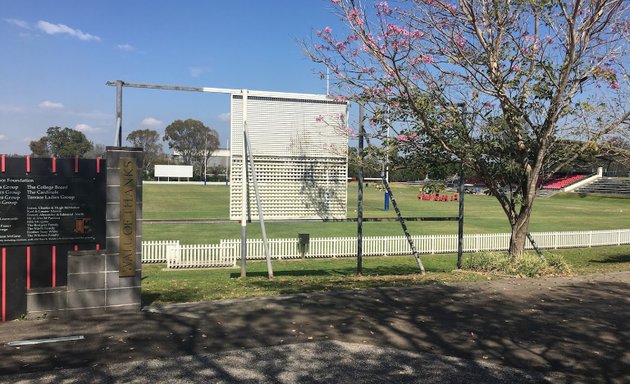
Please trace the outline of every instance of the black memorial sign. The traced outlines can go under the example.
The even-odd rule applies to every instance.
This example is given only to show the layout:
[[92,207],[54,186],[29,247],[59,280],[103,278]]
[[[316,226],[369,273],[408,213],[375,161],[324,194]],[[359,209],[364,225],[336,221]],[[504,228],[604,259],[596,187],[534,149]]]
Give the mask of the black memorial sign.
[[8,158],[4,171],[0,175],[0,246],[73,243],[93,243],[102,242],[105,234],[105,174],[100,172],[100,164],[94,165],[95,160],[61,159],[31,159],[24,165],[25,158]]

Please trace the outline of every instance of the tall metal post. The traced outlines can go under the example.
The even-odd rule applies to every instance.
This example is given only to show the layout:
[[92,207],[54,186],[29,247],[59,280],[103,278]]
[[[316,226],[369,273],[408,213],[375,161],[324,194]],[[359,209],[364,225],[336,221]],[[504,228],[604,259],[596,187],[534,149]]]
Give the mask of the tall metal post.
[[420,269],[421,275],[425,275],[425,270],[422,261],[421,261],[417,250],[415,246],[412,238],[406,225],[405,220],[402,215],[392,191],[389,183],[383,176],[382,179],[383,183],[389,194],[400,224],[412,251],[414,257]]
[[206,137],[204,151],[204,186],[208,185],[207,184],[207,162],[208,156],[207,157],[208,146],[207,148],[208,142],[208,138],[206,134]]
[[464,171],[464,165],[463,160],[461,164],[460,176],[460,180],[458,198],[459,207],[458,220],[458,241],[457,264],[457,269],[461,269],[462,265],[463,246],[464,224],[464,198],[465,194]]
[[364,159],[364,106],[359,103],[359,121],[358,144],[358,152],[360,164],[359,163],[358,178],[358,198],[357,221],[357,275],[362,275],[362,243],[363,227],[362,229],[363,221],[363,179],[364,167],[363,163]]
[[241,222],[241,266],[240,277],[246,277],[247,238],[247,231],[246,227],[247,223],[248,198],[247,181],[247,146],[246,139],[247,113],[248,95],[247,90],[242,90],[243,98],[243,111],[242,134],[242,189]]
[[[389,183],[389,146],[390,128],[389,109],[388,107],[387,124],[387,136],[388,144],[386,149],[385,158],[385,162],[383,166],[384,175],[384,179]],[[388,212],[390,207],[389,201],[390,203],[390,198],[389,193],[387,189],[385,189],[384,196],[384,211]]]
[[122,146],[122,97],[123,81],[117,79],[116,84],[116,131],[115,146],[120,147]]
[[268,274],[268,279],[273,279],[273,272],[270,253],[269,246],[264,218],[260,196],[257,178],[255,165],[253,159],[253,153],[249,136],[247,128],[246,127],[244,138],[247,144],[247,148],[249,156],[249,161],[250,167],[252,174],[252,181],[254,185],[255,195],[261,230],[263,241],[264,250],[266,258]]

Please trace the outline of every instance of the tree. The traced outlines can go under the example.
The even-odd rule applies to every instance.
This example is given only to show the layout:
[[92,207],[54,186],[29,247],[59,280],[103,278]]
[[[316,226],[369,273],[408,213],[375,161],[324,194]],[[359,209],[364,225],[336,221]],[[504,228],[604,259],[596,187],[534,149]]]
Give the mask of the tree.
[[203,164],[219,146],[219,139],[218,134],[214,129],[207,127],[200,121],[192,119],[188,119],[184,121],[178,119],[165,128],[165,134],[163,139],[168,142],[169,148],[176,150],[184,163],[192,165],[198,170],[201,176],[204,169]]
[[157,131],[148,129],[142,130],[135,130],[129,133],[126,139],[132,146],[142,148],[144,152],[143,161],[143,168],[146,175],[151,174],[153,166],[158,162],[161,162],[165,156],[162,145],[159,141],[160,139],[160,135]]
[[524,251],[537,186],[554,142],[560,138],[578,139],[584,144],[577,150],[583,150],[617,129],[628,129],[630,115],[626,96],[620,110],[607,106],[608,113],[596,128],[583,125],[595,100],[605,103],[606,95],[623,92],[621,83],[626,79],[623,64],[627,58],[629,35],[628,12],[622,0],[561,1],[553,0],[492,1],[486,0],[464,0],[457,2],[441,0],[421,0],[397,3],[398,7],[390,7],[387,2],[378,2],[371,8],[356,0],[333,0],[347,30],[340,34],[327,27],[317,32],[319,42],[306,48],[312,59],[330,69],[338,86],[340,95],[363,103],[372,109],[372,122],[378,127],[387,126],[389,121],[397,121],[392,127],[405,139],[409,151],[420,148],[418,143],[426,140],[439,145],[445,154],[478,174],[501,205],[512,229],[509,252],[512,258],[519,257]]
[[33,156],[45,157],[50,156],[65,158],[83,157],[93,148],[93,144],[89,141],[83,133],[70,128],[51,127],[47,129],[46,135],[37,140],[31,141],[29,145]]
[[102,158],[106,156],[106,146],[102,144],[94,144],[92,149],[85,154],[86,159],[87,158],[95,158],[100,157]]

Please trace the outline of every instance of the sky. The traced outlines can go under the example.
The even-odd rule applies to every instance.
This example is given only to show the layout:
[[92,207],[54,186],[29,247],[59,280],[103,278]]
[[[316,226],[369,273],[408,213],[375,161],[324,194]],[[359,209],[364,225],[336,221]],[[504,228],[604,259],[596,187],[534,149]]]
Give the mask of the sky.
[[[0,154],[30,154],[28,143],[45,135],[47,128],[54,126],[74,128],[82,132],[95,144],[114,145],[115,136],[116,88],[107,86],[106,81],[124,80],[128,82],[203,87],[211,87],[322,94],[326,92],[326,83],[319,74],[323,69],[308,58],[300,43],[304,41],[310,42],[316,31],[340,22],[328,0],[187,0],[94,0],[0,0],[0,45],[2,52],[0,63]],[[193,118],[218,131],[222,146],[227,146],[229,138],[229,96],[218,94],[123,88],[123,138],[135,129],[153,129],[163,134],[165,127],[175,120]]]

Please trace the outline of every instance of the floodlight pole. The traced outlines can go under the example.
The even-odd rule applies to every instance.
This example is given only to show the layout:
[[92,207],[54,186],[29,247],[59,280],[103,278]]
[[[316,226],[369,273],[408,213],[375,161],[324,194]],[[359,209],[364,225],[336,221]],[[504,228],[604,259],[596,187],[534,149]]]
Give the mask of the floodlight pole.
[[208,156],[207,157],[208,146],[207,148],[208,142],[208,138],[206,134],[206,137],[204,151],[204,186],[208,185],[207,184],[207,162]]

